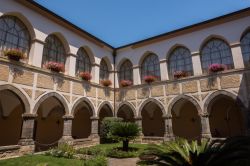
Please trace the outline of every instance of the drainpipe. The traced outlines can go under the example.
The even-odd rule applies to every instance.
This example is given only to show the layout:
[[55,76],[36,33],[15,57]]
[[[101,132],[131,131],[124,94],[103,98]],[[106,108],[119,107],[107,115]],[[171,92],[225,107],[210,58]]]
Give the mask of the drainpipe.
[[113,94],[114,98],[114,114],[116,117],[116,111],[115,113],[116,109],[116,94],[115,96],[116,89],[115,85],[116,81],[116,76],[115,78],[116,74],[115,76],[116,68],[115,69],[116,65],[116,49],[114,49],[113,52],[113,57],[114,71],[114,75],[113,79],[114,85],[114,96]]

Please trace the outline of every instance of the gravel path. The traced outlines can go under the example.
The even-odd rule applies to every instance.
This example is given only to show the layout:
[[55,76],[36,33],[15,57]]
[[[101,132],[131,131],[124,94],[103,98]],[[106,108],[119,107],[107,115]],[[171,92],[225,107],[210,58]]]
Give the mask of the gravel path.
[[136,158],[131,158],[121,159],[109,158],[108,163],[109,166],[136,166],[136,162],[140,159]]

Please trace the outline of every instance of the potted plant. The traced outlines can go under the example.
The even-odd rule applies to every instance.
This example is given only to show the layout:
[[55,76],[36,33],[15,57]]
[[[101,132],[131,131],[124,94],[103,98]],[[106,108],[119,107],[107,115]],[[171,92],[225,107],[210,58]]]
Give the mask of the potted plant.
[[132,81],[128,80],[121,80],[120,85],[123,87],[131,86],[132,85]]
[[226,70],[227,69],[226,65],[222,64],[220,64],[214,63],[216,64],[211,64],[209,67],[209,71],[210,73],[214,73]]
[[149,84],[155,81],[156,81],[156,76],[150,75],[144,77],[144,81]]
[[182,70],[178,71],[175,71],[173,74],[174,78],[178,79],[181,78],[188,76],[188,73],[185,71],[180,71]]
[[110,86],[112,83],[111,81],[107,79],[108,80],[101,80],[101,84],[106,87]]
[[64,72],[65,70],[64,64],[62,63],[50,61],[51,62],[48,62],[44,65],[45,67],[46,68],[54,72],[60,73],[58,72]]
[[90,73],[88,72],[80,72],[79,75],[82,79],[86,81],[90,81],[92,77]]
[[17,49],[12,49],[4,51],[4,56],[7,56],[8,58],[8,59],[16,61],[20,61],[20,59],[25,59],[26,58],[25,55],[21,50]]

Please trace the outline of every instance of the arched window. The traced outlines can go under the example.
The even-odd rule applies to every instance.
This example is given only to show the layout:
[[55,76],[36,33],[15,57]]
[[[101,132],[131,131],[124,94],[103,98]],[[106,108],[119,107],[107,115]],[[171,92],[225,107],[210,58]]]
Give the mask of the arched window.
[[98,79],[103,80],[109,79],[109,73],[108,66],[104,59],[102,59],[100,65],[100,71],[99,76],[100,78]]
[[160,80],[160,66],[159,61],[157,55],[153,54],[149,54],[143,61],[141,65],[141,79],[143,80],[145,76],[149,75],[154,76],[159,80]]
[[30,45],[31,41],[29,32],[27,28],[17,17],[13,16],[4,16],[0,18],[0,48],[1,52],[10,49],[18,49],[20,50],[28,56],[29,51],[30,49]]
[[43,64],[44,64],[51,61],[65,64],[66,56],[66,52],[62,42],[59,39],[56,35],[50,35],[46,38],[43,52]]
[[230,69],[234,68],[234,66],[232,56],[231,49],[227,43],[220,39],[211,39],[202,47],[201,54],[201,61],[203,72],[207,73],[209,65],[216,63],[222,64],[226,65],[228,69]]
[[250,67],[250,31],[249,31],[242,37],[241,42],[241,47],[243,58],[245,66],[246,67]]
[[76,74],[79,74],[81,72],[91,72],[91,64],[90,59],[86,51],[82,48],[80,48],[77,53],[76,64]]
[[124,61],[120,67],[119,72],[119,81],[124,80],[128,80],[132,81],[133,79],[133,67],[132,63],[128,60]]
[[170,53],[170,55],[168,61],[168,68],[170,78],[173,78],[174,76],[174,72],[179,71],[183,71],[189,75],[193,75],[193,72],[192,59],[190,51],[187,48],[183,47],[179,47],[175,49]]

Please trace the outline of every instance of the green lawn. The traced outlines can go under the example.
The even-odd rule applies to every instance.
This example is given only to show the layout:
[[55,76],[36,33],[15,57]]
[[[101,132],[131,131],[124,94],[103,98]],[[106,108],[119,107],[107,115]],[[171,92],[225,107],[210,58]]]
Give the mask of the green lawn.
[[59,158],[42,155],[28,155],[26,156],[25,156],[17,158],[2,160],[0,160],[0,166],[45,166],[47,163],[48,165],[49,166],[81,166],[83,165],[83,161],[80,160],[70,159]]

